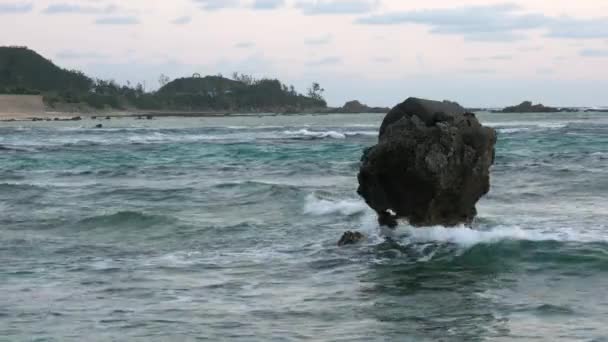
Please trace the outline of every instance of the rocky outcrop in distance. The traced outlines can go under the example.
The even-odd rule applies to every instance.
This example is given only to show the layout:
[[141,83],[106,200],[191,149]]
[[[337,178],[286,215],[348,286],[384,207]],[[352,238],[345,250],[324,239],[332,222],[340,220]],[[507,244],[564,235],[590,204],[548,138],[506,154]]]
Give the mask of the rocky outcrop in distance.
[[534,104],[530,101],[525,101],[518,105],[506,107],[504,109],[492,112],[497,113],[546,113],[565,112],[569,112],[578,111],[578,109],[570,108],[560,108],[544,106],[543,104]]
[[379,107],[370,107],[356,100],[352,100],[354,101],[349,101],[345,103],[342,107],[334,109],[334,113],[353,113],[351,114],[358,113],[387,113],[391,108]]
[[471,224],[477,213],[475,203],[490,190],[490,168],[494,161],[497,136],[494,129],[482,126],[473,113],[469,113],[457,103],[446,101],[441,102],[414,98],[409,98],[389,111],[380,128],[378,144],[364,151],[358,177],[359,184],[358,193],[378,215],[379,224],[395,228],[399,219],[406,219],[412,226],[422,226]]

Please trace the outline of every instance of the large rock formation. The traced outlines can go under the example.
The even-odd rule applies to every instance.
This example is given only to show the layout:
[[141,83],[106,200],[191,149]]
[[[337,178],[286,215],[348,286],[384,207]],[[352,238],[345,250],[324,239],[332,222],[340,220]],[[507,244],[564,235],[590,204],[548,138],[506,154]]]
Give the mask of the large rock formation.
[[441,102],[411,98],[395,107],[386,115],[380,129],[378,144],[366,150],[362,158],[362,163],[358,177],[359,187],[358,192],[378,214],[380,224],[395,228],[398,218],[406,218],[413,226],[418,226],[470,224],[476,215],[476,202],[490,190],[489,170],[494,161],[494,148],[496,141],[496,132],[491,128],[483,127],[473,113],[467,113],[459,104],[447,101]]

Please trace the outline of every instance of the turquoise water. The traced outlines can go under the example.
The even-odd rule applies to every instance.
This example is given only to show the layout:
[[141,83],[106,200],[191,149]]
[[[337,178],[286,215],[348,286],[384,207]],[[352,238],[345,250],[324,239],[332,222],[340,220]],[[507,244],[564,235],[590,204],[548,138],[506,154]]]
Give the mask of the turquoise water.
[[[213,341],[224,340],[251,341],[607,341],[608,332],[608,116],[588,113],[570,114],[480,115],[481,121],[498,129],[499,137],[491,191],[479,204],[479,217],[474,227],[414,229],[404,224],[395,232],[380,231],[372,214],[356,195],[358,162],[363,148],[374,144],[383,115],[351,115],[212,118],[23,123],[0,123],[0,341]],[[364,231],[369,238],[361,245],[339,248],[335,244],[346,229]],[[103,129],[90,128],[101,121]]]

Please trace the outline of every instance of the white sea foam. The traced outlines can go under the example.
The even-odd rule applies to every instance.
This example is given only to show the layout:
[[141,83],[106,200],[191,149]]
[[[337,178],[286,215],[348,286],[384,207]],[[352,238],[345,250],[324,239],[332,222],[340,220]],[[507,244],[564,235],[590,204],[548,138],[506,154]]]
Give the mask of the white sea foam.
[[339,213],[340,214],[348,216],[360,213],[367,209],[365,203],[359,200],[343,200],[335,201],[317,198],[313,193],[307,196],[304,208],[304,213],[316,216],[320,216]]
[[299,130],[288,130],[283,132],[283,134],[291,136],[311,137],[318,138],[344,139],[351,136],[377,136],[377,131],[349,131],[341,132],[333,130],[323,131],[312,131],[308,129],[301,129]]
[[200,256],[202,252],[196,251],[180,251],[176,252],[170,253],[154,258],[150,259],[146,259],[145,264],[151,266],[159,266],[176,267],[189,266],[197,263]]
[[139,143],[143,144],[148,143],[171,142],[186,142],[209,141],[220,140],[230,138],[229,134],[224,137],[218,135],[196,134],[189,134],[173,135],[156,132],[155,133],[146,135],[133,135],[128,138],[129,142],[134,143]]
[[354,131],[350,132],[345,132],[345,135],[348,136],[359,136],[357,135],[366,136],[378,136],[378,132],[376,131]]
[[311,131],[307,129],[301,129],[296,131],[284,131],[284,135],[297,136],[311,137],[322,138],[328,138],[326,137],[337,139],[346,139],[346,134],[335,131]]
[[344,208],[358,209],[357,213],[362,213],[358,230],[368,236],[368,242],[372,244],[382,243],[389,237],[406,245],[425,243],[448,243],[457,245],[463,248],[469,248],[479,244],[492,244],[507,240],[520,241],[550,241],[587,243],[602,242],[608,242],[607,226],[605,224],[591,225],[584,224],[580,226],[544,226],[532,222],[530,226],[518,224],[502,224],[491,227],[470,228],[465,226],[451,227],[436,226],[432,227],[415,228],[404,222],[395,230],[378,226],[376,215],[373,210],[367,207],[363,201],[347,200],[338,200],[332,201],[319,199],[311,195],[307,199],[306,211],[319,208],[316,212],[320,215],[338,212]]
[[503,128],[497,129],[499,133],[506,134],[519,133],[517,132],[529,131],[530,129],[531,128],[522,127],[520,128]]
[[497,128],[527,127],[531,127],[545,129],[560,129],[566,127],[569,123],[573,123],[576,121],[556,121],[552,122],[538,121],[508,121],[504,122],[484,122],[483,124],[486,126]]
[[404,229],[399,229],[391,235],[405,244],[438,242],[455,244],[464,248],[468,248],[480,244],[491,244],[509,240],[518,241],[549,241],[590,243],[595,242],[604,242],[608,241],[608,236],[600,233],[595,229],[586,230],[574,229],[567,227],[549,230],[531,229],[525,229],[519,226],[513,225],[499,225],[486,230],[474,229],[462,226],[449,228],[440,226],[421,228],[408,227]]
[[442,227],[413,228],[407,228],[404,239],[408,242],[416,243],[435,242],[440,242],[451,243],[465,247],[470,247],[482,243],[494,243],[506,240],[526,240],[533,241],[554,240],[554,237],[548,236],[529,230],[525,230],[516,226],[500,226],[487,230],[477,230],[462,226],[450,228]]

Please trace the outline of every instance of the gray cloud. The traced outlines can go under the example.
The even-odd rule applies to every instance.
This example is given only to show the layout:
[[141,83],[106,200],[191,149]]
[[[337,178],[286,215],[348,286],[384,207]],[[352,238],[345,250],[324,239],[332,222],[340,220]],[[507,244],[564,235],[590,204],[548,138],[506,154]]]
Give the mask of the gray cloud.
[[43,10],[43,13],[48,14],[109,14],[117,12],[118,7],[114,5],[98,6],[87,5],[83,5],[67,3],[58,3],[56,4],[52,4]]
[[339,57],[334,56],[330,57],[327,57],[317,60],[306,63],[307,66],[316,66],[335,65],[340,64],[343,60]]
[[469,69],[462,69],[461,72],[467,74],[496,74],[498,70],[486,68],[471,68]]
[[214,11],[227,8],[234,8],[240,5],[240,0],[192,0],[198,4],[200,8],[206,11]]
[[324,45],[330,43],[332,39],[332,35],[330,34],[324,34],[326,35],[316,37],[312,37],[305,40],[304,43],[307,45]]
[[514,58],[510,55],[496,55],[489,57],[490,60],[499,61],[513,60],[512,59]]
[[241,42],[237,43],[234,45],[236,48],[240,48],[244,49],[251,48],[255,46],[256,45],[252,42],[246,41],[248,42]]
[[539,28],[546,24],[546,19],[543,15],[531,14],[515,14],[519,7],[513,4],[502,4],[486,6],[473,6],[445,9],[432,9],[403,12],[395,12],[359,18],[356,23],[372,25],[423,24],[431,27],[430,32],[435,34],[460,35],[468,40],[479,41],[511,41],[524,39],[526,37],[515,31]]
[[33,4],[30,2],[10,2],[6,3],[0,3],[0,15],[3,14],[15,14],[28,13],[32,11],[33,9]]
[[302,1],[303,0],[296,2],[296,7],[302,10],[305,15],[343,14],[359,14],[368,13],[376,9],[379,4],[379,0],[310,0]]
[[94,22],[98,25],[136,25],[140,23],[138,18],[134,16],[114,16],[112,17],[105,17],[99,18]]
[[562,17],[553,20],[553,21],[549,26],[549,31],[546,36],[553,38],[576,39],[603,39],[608,38],[608,17],[602,18],[583,20],[566,17]]
[[581,50],[579,54],[584,57],[608,57],[608,50],[590,49],[583,49],[585,50]]
[[429,26],[432,34],[457,35],[462,36],[465,40],[476,41],[513,41],[526,39],[525,31],[539,29],[546,30],[546,37],[557,38],[608,38],[608,18],[588,19],[575,19],[567,17],[551,17],[538,13],[521,13],[522,8],[515,4],[505,4],[478,6],[469,6],[445,9],[431,9],[401,12],[392,12],[359,18],[356,22],[360,24],[377,25],[419,24]]
[[184,25],[188,24],[192,21],[192,17],[188,16],[182,16],[177,18],[176,18],[170,22],[173,24],[178,25]]
[[522,47],[518,49],[518,51],[523,52],[536,52],[544,50],[542,46],[525,46],[527,47]]
[[466,61],[471,62],[480,62],[485,60],[494,61],[503,61],[512,60],[514,56],[508,55],[492,55],[494,56],[484,57],[480,57],[478,56],[465,58]]
[[285,5],[285,0],[255,0],[254,4],[253,2],[252,8],[260,10],[267,10],[276,9],[281,7]]
[[374,57],[372,60],[373,62],[378,63],[384,64],[392,62],[392,59],[388,57]]

